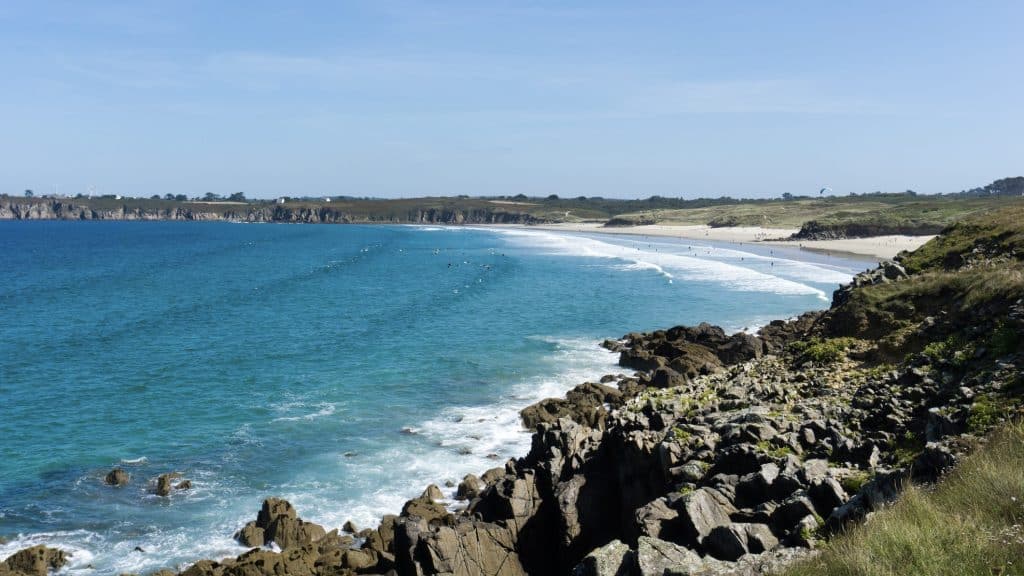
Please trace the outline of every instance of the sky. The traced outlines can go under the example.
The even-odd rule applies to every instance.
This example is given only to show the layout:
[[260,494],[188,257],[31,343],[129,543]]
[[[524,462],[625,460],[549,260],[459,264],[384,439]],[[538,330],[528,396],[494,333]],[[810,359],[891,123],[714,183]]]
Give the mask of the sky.
[[0,193],[120,194],[134,196],[244,192],[250,198],[335,195],[390,197],[485,195],[642,197],[777,197],[784,193],[815,194],[826,185],[837,193],[914,190],[920,193],[960,191],[1024,172],[1024,2],[622,1],[541,2],[368,0],[308,2],[86,1],[0,1]]

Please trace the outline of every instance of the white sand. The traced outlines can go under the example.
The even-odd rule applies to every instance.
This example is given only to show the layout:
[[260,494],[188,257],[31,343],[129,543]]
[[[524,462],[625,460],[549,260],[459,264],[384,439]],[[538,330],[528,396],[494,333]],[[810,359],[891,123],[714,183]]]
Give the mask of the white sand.
[[704,225],[651,225],[605,228],[599,223],[559,223],[527,226],[531,228],[560,231],[611,234],[643,235],[707,240],[724,242],[765,243],[822,252],[834,252],[859,255],[880,259],[890,259],[903,250],[914,250],[935,236],[916,236],[896,235],[865,238],[832,240],[800,241],[783,240],[798,231],[797,229],[754,227],[722,227],[714,228]]
[[904,249],[911,252],[936,236],[932,235],[923,236],[889,235],[863,238],[828,240],[771,242],[775,244],[781,244],[789,246],[797,245],[803,249],[821,252],[840,252],[852,254],[869,256],[880,259],[891,259]]

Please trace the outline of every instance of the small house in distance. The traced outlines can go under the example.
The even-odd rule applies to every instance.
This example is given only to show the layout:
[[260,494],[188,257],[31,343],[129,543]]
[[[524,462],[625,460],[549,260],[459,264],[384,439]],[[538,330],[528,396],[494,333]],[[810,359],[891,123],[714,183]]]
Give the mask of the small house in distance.
[[278,197],[276,201],[277,204],[283,204],[287,201],[287,197],[281,196],[283,197]]

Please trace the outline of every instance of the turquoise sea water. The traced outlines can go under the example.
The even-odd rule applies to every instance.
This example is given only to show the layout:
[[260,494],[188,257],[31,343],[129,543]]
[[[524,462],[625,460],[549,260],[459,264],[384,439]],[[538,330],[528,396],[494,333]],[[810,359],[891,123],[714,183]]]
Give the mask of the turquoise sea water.
[[[425,488],[497,466],[529,449],[529,434],[521,429],[516,412],[526,405],[619,369],[597,343],[630,332],[708,320],[735,331],[825,306],[832,290],[867,263],[773,248],[625,236],[573,235],[532,230],[381,226],[237,225],[218,223],[0,222],[0,538],[0,558],[32,543],[53,544],[74,552],[72,573],[139,572],[243,552],[230,535],[254,516],[264,496],[289,498],[303,517],[334,529],[349,518],[366,527]],[[193,489],[162,498],[149,493],[148,481],[171,470],[193,480]],[[119,464],[132,474],[132,484],[119,490],[102,485],[103,474]]]

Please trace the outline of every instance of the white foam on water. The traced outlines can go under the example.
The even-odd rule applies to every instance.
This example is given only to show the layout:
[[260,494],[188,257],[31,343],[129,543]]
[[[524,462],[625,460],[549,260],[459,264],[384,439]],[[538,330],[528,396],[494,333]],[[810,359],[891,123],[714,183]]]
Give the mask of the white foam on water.
[[455,226],[444,226],[446,227],[429,225],[411,224],[405,224],[404,226],[416,230],[426,232],[446,232],[459,231],[465,229]]
[[723,261],[765,264],[772,266],[771,273],[791,279],[805,282],[828,283],[848,283],[852,277],[854,271],[822,263],[815,263],[772,255],[766,255],[740,250],[695,244],[693,246],[700,250],[702,254],[709,258],[719,259]]
[[[541,361],[552,364],[551,374],[527,379],[512,385],[492,403],[481,405],[458,405],[447,408],[437,415],[420,422],[399,422],[396,429],[408,428],[416,434],[403,436],[407,441],[346,461],[359,472],[345,479],[353,497],[337,496],[337,486],[321,486],[314,482],[297,483],[283,487],[283,497],[289,499],[303,517],[325,525],[329,529],[340,526],[348,519],[360,527],[375,527],[383,514],[397,514],[408,499],[419,496],[429,483],[437,484],[452,503],[456,487],[444,485],[449,482],[455,485],[468,473],[481,474],[488,469],[502,466],[510,458],[525,456],[530,449],[531,431],[524,429],[519,414],[521,409],[544,398],[563,397],[566,391],[586,381],[595,381],[605,374],[622,371],[616,364],[617,355],[601,348],[591,339],[563,339],[542,337],[555,348]],[[345,456],[337,455],[344,462]]]
[[120,461],[121,464],[128,465],[137,465],[146,463],[148,460],[146,456],[142,456],[137,458],[132,459],[122,458]]
[[[273,422],[284,421],[295,421],[304,420],[308,421],[334,414],[336,410],[336,405],[333,403],[321,403],[317,405],[319,409],[313,412],[301,415],[293,416],[283,416],[272,419]],[[293,408],[297,406],[301,407],[306,406],[300,403],[292,403],[290,407]]]
[[629,246],[616,244],[585,236],[528,230],[496,230],[514,243],[545,251],[549,254],[619,260],[626,262],[634,270],[653,270],[670,279],[674,277],[691,281],[710,281],[738,291],[765,292],[787,295],[814,295],[821,299],[827,299],[823,290],[782,276],[712,258],[722,250],[711,247],[701,247],[703,251],[695,250],[682,253],[653,250],[641,245]]
[[0,559],[4,559],[23,549],[38,545],[42,545],[58,548],[71,555],[64,568],[60,570],[59,574],[76,574],[95,573],[91,566],[95,556],[90,550],[103,541],[102,537],[95,533],[84,530],[74,531],[60,531],[35,533],[28,535],[20,535],[0,545]]
[[58,574],[79,575],[134,573],[148,573],[163,568],[182,570],[199,559],[217,559],[236,556],[248,549],[234,541],[232,537],[237,529],[253,518],[255,513],[250,504],[244,506],[245,510],[235,509],[230,506],[234,490],[220,481],[214,472],[207,470],[194,470],[188,474],[194,483],[192,489],[174,492],[167,499],[148,494],[142,497],[144,501],[162,505],[184,500],[204,502],[207,510],[216,510],[224,516],[209,524],[210,517],[200,517],[179,527],[164,529],[144,522],[138,525],[121,522],[101,531],[81,529],[69,531],[48,531],[19,535],[0,545],[0,560],[22,549],[41,544],[50,547],[60,549],[71,554],[69,562]]

